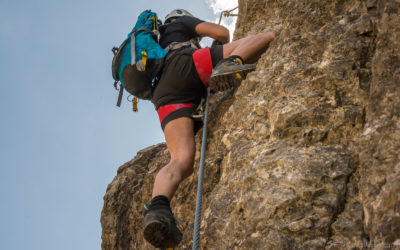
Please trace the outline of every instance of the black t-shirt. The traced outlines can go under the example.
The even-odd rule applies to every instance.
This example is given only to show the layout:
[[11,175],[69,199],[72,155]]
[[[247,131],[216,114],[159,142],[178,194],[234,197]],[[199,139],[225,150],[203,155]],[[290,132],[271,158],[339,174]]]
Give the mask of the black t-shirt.
[[160,43],[161,47],[166,48],[170,43],[175,42],[183,42],[188,41],[198,36],[195,31],[196,26],[204,21],[194,17],[188,16],[181,16],[171,23],[166,25],[160,26]]

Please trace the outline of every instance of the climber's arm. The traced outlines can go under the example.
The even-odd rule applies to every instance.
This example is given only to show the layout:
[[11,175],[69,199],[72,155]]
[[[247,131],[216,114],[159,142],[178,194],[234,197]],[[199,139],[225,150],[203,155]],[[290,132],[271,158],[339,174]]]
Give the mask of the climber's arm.
[[225,44],[229,42],[230,41],[230,37],[229,30],[226,28],[224,26],[208,22],[203,22],[199,24],[195,27],[195,29],[196,33],[201,36],[207,36],[212,38],[215,39],[223,44]]

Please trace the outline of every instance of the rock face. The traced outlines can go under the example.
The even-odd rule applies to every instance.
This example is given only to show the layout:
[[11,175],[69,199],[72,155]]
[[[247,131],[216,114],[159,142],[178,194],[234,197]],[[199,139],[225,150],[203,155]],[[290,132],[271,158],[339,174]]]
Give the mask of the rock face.
[[[257,67],[237,89],[213,95],[211,104],[205,176],[201,233],[201,249],[381,249],[400,248],[400,6],[400,0],[297,1],[239,0],[239,14],[235,34],[236,39],[263,31],[276,32],[276,39],[259,61]],[[143,204],[149,202],[155,175],[169,160],[168,151],[164,143],[140,151],[136,157],[119,168],[117,175],[107,189],[101,218],[102,228],[102,249],[153,249],[142,237]],[[182,222],[184,237],[178,249],[191,249],[197,181],[197,170],[193,175],[182,183],[172,203],[174,213]],[[199,152],[201,130],[196,137]],[[198,169],[199,155],[197,151],[195,169]]]

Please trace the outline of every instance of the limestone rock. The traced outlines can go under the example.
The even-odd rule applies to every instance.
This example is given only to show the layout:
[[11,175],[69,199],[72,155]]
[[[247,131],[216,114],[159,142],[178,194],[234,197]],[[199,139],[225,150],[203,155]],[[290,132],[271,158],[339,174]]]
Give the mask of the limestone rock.
[[[276,39],[259,61],[257,67],[237,89],[213,95],[211,104],[205,176],[201,233],[201,249],[379,249],[400,248],[400,27],[400,0],[303,1],[239,0],[239,14],[235,34],[236,39],[263,31],[276,32]],[[154,176],[169,160],[168,151],[164,143],[140,151],[136,157],[119,168],[117,175],[107,189],[101,218],[102,228],[102,249],[153,249],[142,237],[143,204],[150,201]],[[178,249],[191,249],[192,240],[201,132],[196,135],[197,147],[195,173],[181,184],[172,203],[174,213],[182,222],[184,237]]]

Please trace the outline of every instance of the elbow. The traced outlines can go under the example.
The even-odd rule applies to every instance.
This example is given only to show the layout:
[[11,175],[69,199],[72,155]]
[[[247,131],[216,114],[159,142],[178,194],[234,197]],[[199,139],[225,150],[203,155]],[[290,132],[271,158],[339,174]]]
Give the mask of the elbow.
[[228,29],[224,27],[223,27],[218,34],[218,36],[217,40],[224,44],[227,43],[229,43],[230,39],[230,33]]
[[221,25],[216,24],[207,22],[203,22],[203,23],[198,24],[195,28],[196,33],[201,36],[207,36],[212,38],[224,44],[229,42],[230,40],[230,34],[229,30],[225,27]]

